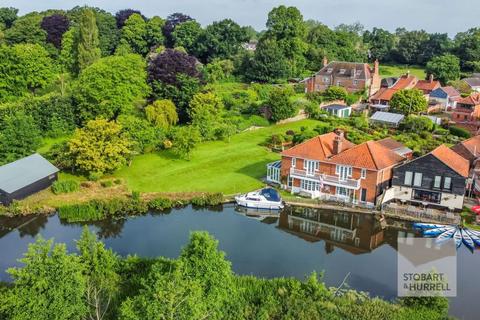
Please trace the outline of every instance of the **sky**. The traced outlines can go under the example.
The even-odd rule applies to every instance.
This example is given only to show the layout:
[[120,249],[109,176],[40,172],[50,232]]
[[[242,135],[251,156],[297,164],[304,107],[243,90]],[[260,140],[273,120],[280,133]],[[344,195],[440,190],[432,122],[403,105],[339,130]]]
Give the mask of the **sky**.
[[312,19],[317,20],[331,27],[344,23],[350,24],[358,21],[368,29],[375,27],[381,27],[393,31],[398,27],[404,27],[410,30],[415,29],[423,29],[429,32],[447,33],[451,36],[480,24],[478,17],[478,0],[403,0],[399,1],[383,0],[294,0],[285,1],[271,0],[104,0],[0,0],[0,6],[12,6],[20,9],[20,14],[48,9],[68,9],[78,5],[96,6],[113,13],[125,8],[139,9],[147,18],[156,15],[163,17],[175,12],[181,12],[189,15],[204,25],[226,18],[231,18],[241,25],[250,25],[259,30],[264,30],[268,12],[274,7],[280,5],[296,6],[302,13],[305,19]]

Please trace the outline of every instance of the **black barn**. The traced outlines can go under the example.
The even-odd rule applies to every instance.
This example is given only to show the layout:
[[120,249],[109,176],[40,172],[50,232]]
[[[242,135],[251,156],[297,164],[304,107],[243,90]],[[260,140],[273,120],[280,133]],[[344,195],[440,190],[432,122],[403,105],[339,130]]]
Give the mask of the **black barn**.
[[8,205],[14,200],[19,200],[44,189],[48,188],[53,182],[57,180],[59,169],[54,166],[39,154],[34,154],[32,155],[0,167],[0,203],[4,205]]

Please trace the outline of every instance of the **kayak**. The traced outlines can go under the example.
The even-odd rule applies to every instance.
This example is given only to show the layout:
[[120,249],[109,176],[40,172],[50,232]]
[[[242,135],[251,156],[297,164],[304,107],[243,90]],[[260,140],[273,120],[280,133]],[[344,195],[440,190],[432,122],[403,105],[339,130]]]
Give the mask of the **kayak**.
[[427,223],[413,223],[413,226],[414,228],[427,229],[441,228],[450,227],[447,225],[433,224]]
[[475,244],[471,237],[470,237],[468,233],[464,232],[466,231],[462,229],[461,232],[462,240],[466,247],[470,249],[472,252],[475,248]]
[[[425,230],[423,231],[423,235],[426,236],[436,236],[441,234],[452,229],[453,228],[447,227],[440,227],[442,228],[437,228]],[[455,229],[454,227],[453,229]]]
[[454,228],[452,228],[447,231],[446,231],[438,236],[436,240],[437,243],[440,243],[447,240],[451,239],[456,231],[456,229]]
[[461,246],[462,242],[462,235],[459,229],[457,229],[454,234],[453,236],[455,241],[455,243],[457,248]]
[[477,246],[480,246],[480,238],[479,236],[474,234],[473,232],[472,234],[472,230],[468,229],[464,229],[464,230],[470,237]]

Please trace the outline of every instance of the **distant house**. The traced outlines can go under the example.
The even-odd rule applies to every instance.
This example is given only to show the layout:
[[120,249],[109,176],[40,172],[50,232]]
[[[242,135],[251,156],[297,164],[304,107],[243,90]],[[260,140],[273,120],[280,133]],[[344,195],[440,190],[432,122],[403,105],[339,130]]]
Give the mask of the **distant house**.
[[397,91],[405,89],[412,89],[417,85],[418,81],[416,77],[411,75],[408,73],[402,76],[395,81],[394,84],[389,87],[383,87],[374,94],[370,96],[370,103],[374,105],[389,105],[390,102],[393,96]]
[[444,145],[441,145],[430,153],[406,163],[399,165],[393,169],[392,187],[386,191],[383,201],[386,202],[393,200],[397,200],[408,203],[441,208],[446,208],[452,210],[461,210],[463,207],[464,197],[466,189],[467,178],[469,174],[469,165],[468,161],[452,150]]
[[408,159],[412,159],[413,157],[413,151],[409,148],[405,146],[401,143],[391,138],[385,138],[381,140],[379,140],[376,142],[387,148],[393,151],[399,155]]
[[336,116],[336,117],[345,118],[350,116],[352,112],[352,107],[346,105],[338,104],[330,104],[332,105],[328,105],[321,107],[321,108],[326,111],[330,114]]
[[465,78],[461,80],[473,91],[480,92],[480,77],[469,77],[471,78]]
[[328,61],[325,57],[323,63],[323,68],[321,69],[311,77],[307,78],[301,82],[305,82],[306,92],[314,92],[323,91],[332,86],[337,86],[345,88],[350,93],[365,91],[369,91],[369,96],[379,90],[381,81],[379,73],[379,62],[375,61],[373,69],[367,63],[341,62],[335,61],[328,63]]
[[[375,141],[370,141],[357,145],[347,140],[341,130],[336,131],[315,137],[282,152],[280,175],[280,183],[282,187],[294,193],[302,194],[314,198],[324,198],[328,200],[363,204],[369,206],[375,206],[378,197],[389,185],[393,166],[406,159],[390,149]],[[277,175],[277,170],[272,172]],[[269,165],[271,171],[273,166]]]
[[49,187],[53,182],[57,180],[57,174],[59,170],[39,154],[34,154],[29,156],[8,164],[4,165],[0,167],[0,202],[4,205],[8,205],[14,200],[22,199],[30,195]]
[[456,108],[457,101],[461,99],[461,95],[455,88],[450,86],[442,87],[433,90],[429,95],[429,103],[439,105],[444,111]]
[[374,124],[383,125],[389,127],[398,127],[400,123],[404,120],[404,115],[395,113],[377,111],[370,117],[369,121]]
[[480,161],[478,161],[480,158],[480,136],[476,136],[472,137],[457,144],[450,148],[457,153],[469,162],[470,167],[470,171],[469,175],[472,183],[468,186],[476,193],[474,194],[480,195]]
[[258,42],[255,40],[249,40],[251,41],[242,44],[242,46],[245,50],[250,51],[256,51],[257,46]]
[[480,93],[474,93],[467,97],[461,99],[457,101],[457,105],[452,115],[452,120],[456,122],[472,122],[478,120],[480,117]]
[[428,80],[419,80],[415,86],[414,88],[417,89],[421,90],[424,94],[424,95],[429,96],[430,93],[436,89],[440,88],[441,86],[440,82],[436,80],[434,80],[433,75],[430,75]]

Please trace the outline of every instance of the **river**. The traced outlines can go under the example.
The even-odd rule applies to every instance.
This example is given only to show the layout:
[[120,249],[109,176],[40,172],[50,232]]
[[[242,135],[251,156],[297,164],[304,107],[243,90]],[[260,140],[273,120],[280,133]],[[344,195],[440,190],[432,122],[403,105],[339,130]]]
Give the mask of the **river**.
[[[239,274],[249,274],[267,278],[289,276],[303,279],[313,271],[324,272],[324,281],[331,286],[338,286],[348,274],[347,283],[351,288],[369,292],[373,296],[391,299],[396,298],[397,246],[397,236],[417,236],[411,227],[411,223],[398,220],[388,220],[388,227],[371,215],[302,208],[286,209],[279,216],[263,217],[249,217],[250,212],[240,212],[231,204],[219,208],[199,209],[188,207],[172,210],[167,214],[152,213],[144,216],[108,220],[88,224],[108,246],[121,255],[136,254],[142,256],[163,256],[174,258],[178,256],[182,247],[188,242],[190,232],[196,230],[206,230],[218,239],[220,248],[232,263],[233,270]],[[54,238],[56,242],[65,242],[70,250],[75,250],[75,240],[79,238],[83,224],[71,224],[60,220],[57,215],[13,218],[0,217],[0,281],[10,281],[9,275],[4,271],[9,267],[20,265],[18,260],[38,234],[46,238]],[[463,319],[477,319],[480,312],[480,305],[477,301],[480,279],[477,274],[480,263],[480,250],[473,254],[461,246],[457,253],[457,297],[450,299],[450,314]]]

